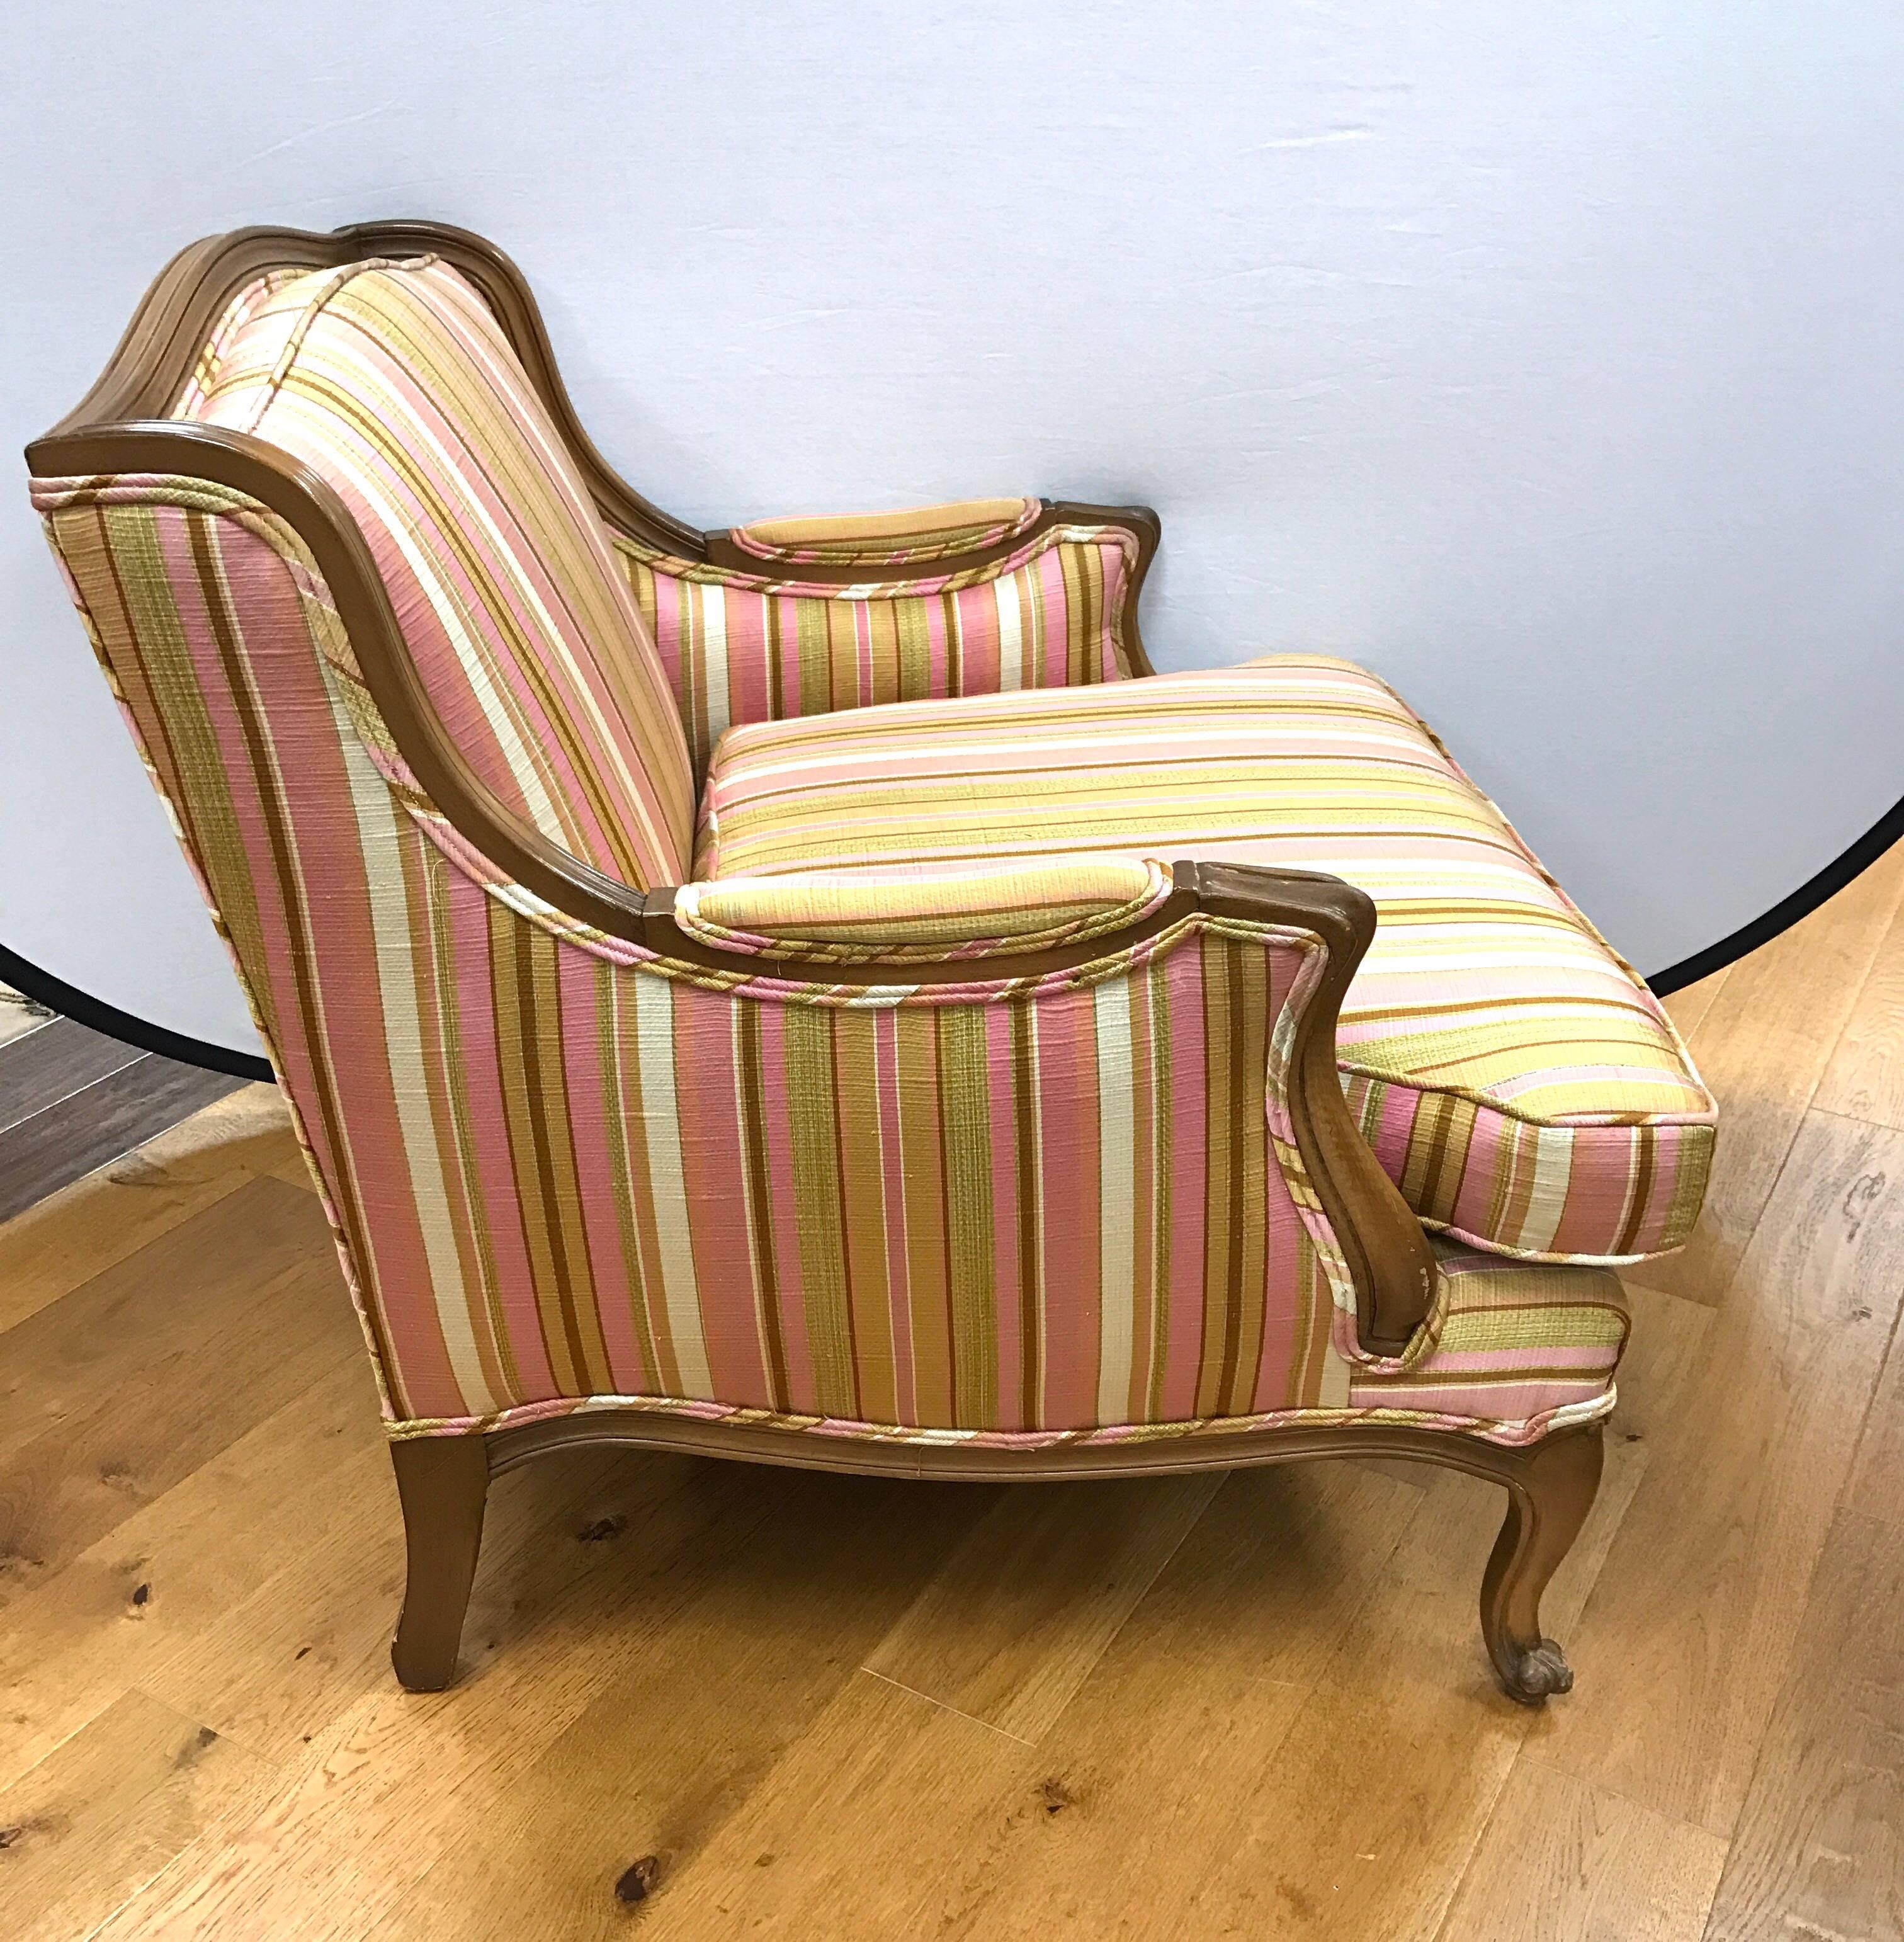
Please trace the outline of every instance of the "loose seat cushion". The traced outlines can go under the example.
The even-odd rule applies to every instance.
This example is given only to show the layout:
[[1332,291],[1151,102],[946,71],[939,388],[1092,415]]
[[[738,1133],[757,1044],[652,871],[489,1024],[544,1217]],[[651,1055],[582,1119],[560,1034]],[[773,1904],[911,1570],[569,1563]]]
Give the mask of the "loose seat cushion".
[[1285,655],[1229,669],[1092,687],[905,703],[733,729],[717,747],[703,802],[696,873],[703,879],[1099,850],[1320,869],[1360,885],[1379,905],[1379,932],[1343,1006],[1338,1051],[1347,1096],[1383,1165],[1426,1224],[1489,1250],[1538,1260],[1622,1263],[1682,1245],[1701,1203],[1713,1141],[1714,1107],[1664,1012],[1404,703],[1378,678],[1338,659]]
[[421,258],[259,278],[233,301],[176,408],[176,415],[255,435],[302,459],[342,497],[373,554],[417,672],[457,746],[501,800],[571,854],[638,889],[680,881],[688,857],[695,795],[686,742],[650,634],[615,562],[570,453],[503,332],[473,288],[442,262]]

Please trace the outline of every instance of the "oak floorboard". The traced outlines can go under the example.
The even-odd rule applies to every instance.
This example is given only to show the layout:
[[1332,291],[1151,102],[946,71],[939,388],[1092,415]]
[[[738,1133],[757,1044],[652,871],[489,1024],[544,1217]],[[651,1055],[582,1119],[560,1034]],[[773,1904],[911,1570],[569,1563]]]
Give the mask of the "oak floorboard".
[[[290,1194],[279,1181],[255,1177],[19,1323],[5,1335],[7,1354],[0,1361],[0,1460],[19,1450],[52,1426],[151,1371],[162,1357],[184,1348],[210,1355],[219,1331],[252,1319],[274,1328],[293,1317],[300,1303],[278,1288],[274,1276],[311,1274],[328,1266],[333,1284],[323,1306],[355,1323],[334,1254],[326,1264],[318,1241],[329,1242],[321,1213],[308,1197]],[[210,1366],[197,1389],[216,1388]]]
[[1726,1842],[1705,1830],[1670,1820],[1612,1793],[1546,1768],[1524,1756],[1516,1763],[1440,1931],[1440,1942],[1699,1942],[1726,1858]]
[[868,1671],[1027,1741],[1036,1741],[1059,1713],[1222,1484],[1222,1472],[1119,1481],[1027,1484],[1011,1488],[866,1661]]
[[963,1942],[1036,1942],[1049,1935],[1140,1939],[1224,1933],[1196,1909],[1199,1888],[1243,1846],[1260,1792],[1275,1783],[1298,1713],[1335,1662],[1342,1634],[1380,1583],[1420,1509],[1420,1490],[1345,1463],[1235,1472],[1051,1729],[954,1846],[945,1866],[944,1934]]
[[[784,1515],[763,1529],[744,1560],[730,1558],[697,1600],[603,1681],[588,1705],[521,1776],[502,1789],[475,1780],[464,1818],[390,1916],[391,1931],[421,1942],[498,1935],[572,1942],[624,1934],[629,1913],[614,1888],[631,1863],[653,1855],[663,1896],[853,1677],[859,1661],[994,1499],[990,1487],[825,1478],[791,1493]],[[839,1844],[856,1868],[866,1864],[855,1840]]]
[[1728,966],[1682,989],[1661,1001],[1682,1038],[1690,1039],[1724,985],[1731,967]]
[[1707,1932],[1713,1942],[1899,1942],[1904,1937],[1904,1506],[1891,1499],[1882,1518],[1864,1514],[1854,1501],[1835,1524],[1815,1579],[1798,1644],[1741,1815]]
[[[1604,1460],[1601,1481],[1589,1519],[1555,1575],[1542,1600],[1543,1628],[1560,1641],[1583,1679],[1621,1676],[1596,1662],[1581,1659],[1575,1648],[1581,1615],[1673,1417],[1683,1388],[1700,1373],[1715,1318],[1706,1305],[1634,1285],[1627,1290],[1633,1313],[1633,1337],[1619,1371],[1615,1407],[1603,1429]],[[1555,1709],[1550,1708],[1529,1714],[1530,1730],[1538,1739]]]
[[[317,1545],[343,1507],[390,1470],[369,1372],[357,1358],[349,1358],[14,1600],[0,1622],[0,1781],[38,1760],[129,1685],[164,1687],[161,1667],[196,1651],[235,1608]],[[248,1659],[242,1654],[224,1666],[227,1678],[241,1681]]]
[[1862,1430],[1847,1495],[1849,1504],[1879,1515],[1893,1516],[1904,1506],[1904,1323],[1893,1334],[1869,1410]]
[[88,1174],[0,1224],[0,1331],[4,1331],[116,1264],[262,1172],[280,1172],[286,1148],[302,1168],[282,1100],[275,1087],[253,1084],[228,1094],[98,1171]]
[[1607,1429],[1606,1472],[1589,1520],[1543,1599],[1543,1628],[1565,1644],[1581,1683],[1574,1694],[1535,1713],[1508,1701],[1495,1686],[1477,1628],[1479,1576],[1505,1509],[1505,1493],[1474,1478],[1437,1470],[1371,1597],[1357,1610],[1274,1758],[1272,1777],[1252,1800],[1248,1821],[1229,1861],[1191,1895],[1182,1934],[1400,1939],[1434,1937],[1517,1760],[1581,1689],[1624,1674],[1578,1641],[1579,1620],[1685,1383],[1700,1365],[1713,1318],[1700,1305],[1635,1290],[1636,1333]]
[[1498,1692],[1480,1646],[1476,1613],[1479,1575],[1501,1518],[1501,1493],[1476,1479],[1438,1473],[1371,1595],[1350,1620],[1250,1799],[1229,1852],[1193,1886],[1179,1925],[1185,1936],[1273,1934],[1291,1942],[1364,1935],[1391,1941],[1431,1937],[1527,1729],[1527,1714]]
[[[256,1751],[281,1756],[360,1695],[390,1680],[389,1646],[403,1591],[404,1562],[401,1515],[387,1453],[320,1536],[148,1676],[149,1689],[204,1717]],[[510,1649],[520,1622],[592,1575],[612,1573],[630,1550],[658,1545],[661,1530],[684,1547],[695,1542],[692,1521],[704,1483],[702,1466],[692,1461],[585,1450],[523,1467],[492,1486],[481,1564],[464,1628],[464,1665]]]
[[[1334,1655],[1339,1632],[1376,1582],[1417,1507],[1418,1492],[1358,1466],[1326,1463],[1232,1475],[1036,1747],[864,1671],[852,1680],[684,1870],[664,1874],[647,1918],[662,1937],[812,1934],[850,1942],[900,1934],[1015,1942],[1018,1937],[1174,1934],[1171,1916],[1228,1846],[1303,1697]],[[842,1842],[825,1830],[846,1825],[854,1837]]]
[[[445,1693],[406,1695],[384,1676],[288,1754],[268,1796],[217,1822],[100,1930],[100,1942],[133,1936],[320,1937],[329,1942],[393,1934],[390,1913],[455,1839],[517,1795],[548,1748],[614,1679],[634,1676],[685,1615],[704,1607],[718,1632],[736,1584],[750,1582],[753,1557],[773,1547],[796,1559],[826,1505],[848,1518],[866,1499],[840,1487],[850,1481],[683,1456],[582,1452],[543,1459],[497,1484],[559,1493],[561,1473],[580,1460],[592,1479],[563,1518],[530,1518],[519,1541],[486,1545],[465,1634],[463,1674]],[[745,1706],[745,1691],[727,1689],[728,1703]],[[745,1641],[727,1636],[736,1656]]]
[[[1703,1306],[1635,1290],[1636,1334],[1607,1429],[1606,1473],[1590,1519],[1543,1599],[1543,1627],[1565,1645],[1581,1684],[1542,1713],[1519,1708],[1498,1692],[1480,1637],[1477,1604],[1480,1573],[1505,1506],[1503,1493],[1474,1478],[1434,1470],[1416,1514],[1370,1597],[1333,1642],[1333,1653],[1276,1756],[1232,1855],[1192,1894],[1184,1935],[1270,1934],[1282,1937],[1432,1937],[1517,1757],[1581,1690],[1625,1675],[1578,1637],[1580,1617],[1657,1450],[1682,1389],[1701,1366],[1713,1318]],[[1379,1749],[1379,1781],[1372,1780],[1370,1749]]]
[[1823,1074],[1904,896],[1904,845],[1899,846],[1794,927],[1728,969],[1723,985],[1691,1034],[1690,1050],[1719,1107],[1719,1129],[1711,1179],[1703,1211],[1688,1245],[1678,1254],[1643,1264],[1639,1273],[1648,1284],[1699,1300],[1722,1301],[1770,1198]]
[[1904,1180],[1904,1135],[1817,1113],[1808,1119],[1694,1372],[1672,1409],[1579,1626],[1575,1662],[1616,1668],[1606,1677],[1587,1680],[1541,1720],[1541,1760],[1676,1819],[1730,1836],[1789,1656],[1797,1645],[1808,1587],[1847,1476],[1904,1288],[1904,1196],[1885,1192],[1886,1181]]
[[1904,910],[1891,923],[1823,1076],[1814,1101],[1819,1108],[1904,1130]]
[[0,1931],[12,1942],[68,1942],[86,1934],[176,1855],[225,1802],[256,1778],[259,1762],[205,1726],[135,1690],[127,1692],[38,1764],[0,1793]]
[[957,1933],[947,1876],[975,1818],[989,1832],[997,1797],[1023,1791],[1026,1764],[1036,1753],[1022,1741],[862,1669],[849,1674],[838,1695],[677,1882],[663,1879],[641,1925],[658,1942],[715,1942],[717,1937],[825,1937],[828,1942],[874,1942]]
[[287,1124],[273,1153],[259,1161],[258,1169],[314,1196],[318,1190],[308,1165]]
[[0,1422],[0,1610],[349,1357],[362,1355],[361,1334],[344,1290],[316,1201],[274,1180],[257,1178],[9,1332],[0,1383],[8,1407]]

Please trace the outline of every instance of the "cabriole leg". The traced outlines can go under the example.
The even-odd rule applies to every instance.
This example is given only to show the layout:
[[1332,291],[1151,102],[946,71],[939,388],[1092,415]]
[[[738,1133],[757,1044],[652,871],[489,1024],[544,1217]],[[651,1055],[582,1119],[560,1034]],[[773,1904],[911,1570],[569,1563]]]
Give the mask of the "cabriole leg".
[[454,1678],[462,1627],[479,1550],[489,1474],[488,1454],[483,1436],[475,1434],[403,1439],[390,1446],[404,1517],[407,1552],[407,1587],[390,1656],[396,1677],[406,1689],[418,1692],[443,1690]]
[[1560,1432],[1519,1454],[1502,1478],[1509,1491],[1508,1512],[1485,1573],[1481,1599],[1481,1623],[1490,1656],[1509,1696],[1530,1705],[1571,1689],[1574,1677],[1559,1646],[1542,1635],[1538,1617],[1541,1597],[1583,1525],[1596,1493],[1602,1459],[1602,1432],[1598,1423],[1584,1429]]

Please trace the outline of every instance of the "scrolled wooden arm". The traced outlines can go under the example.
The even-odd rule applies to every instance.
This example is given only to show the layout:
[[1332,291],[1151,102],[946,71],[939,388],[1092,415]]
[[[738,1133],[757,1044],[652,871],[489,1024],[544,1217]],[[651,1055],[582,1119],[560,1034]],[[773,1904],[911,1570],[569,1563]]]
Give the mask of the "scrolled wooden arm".
[[1336,1062],[1336,1030],[1342,998],[1376,932],[1376,908],[1365,892],[1327,874],[1207,862],[1195,866],[1201,908],[1214,914],[1309,929],[1322,939],[1327,951],[1324,979],[1301,1020],[1290,1077],[1290,1110],[1305,1165],[1348,1260],[1358,1294],[1358,1340],[1364,1350],[1386,1355],[1401,1353],[1428,1313],[1435,1285],[1434,1259],[1422,1225],[1365,1141],[1345,1102]]

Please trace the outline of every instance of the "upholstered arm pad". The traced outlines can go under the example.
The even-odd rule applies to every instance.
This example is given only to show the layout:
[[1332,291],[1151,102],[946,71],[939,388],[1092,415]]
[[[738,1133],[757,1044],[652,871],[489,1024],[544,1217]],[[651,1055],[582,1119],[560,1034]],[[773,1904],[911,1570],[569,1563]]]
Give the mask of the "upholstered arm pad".
[[924,865],[880,871],[809,871],[690,883],[672,891],[672,917],[684,933],[718,948],[836,962],[950,960],[1033,954],[1074,945],[1137,924],[1162,905],[1171,891],[1172,876],[1165,865],[1131,856],[1061,855],[1010,862]]
[[1029,497],[966,501],[889,513],[783,518],[730,528],[725,537],[733,547],[750,556],[778,565],[811,564],[854,566],[892,566],[930,560],[988,547],[1025,531],[1042,511],[1042,501]]
[[1029,500],[975,501],[917,514],[770,522],[708,535],[706,558],[679,558],[623,531],[611,537],[672,684],[697,773],[703,775],[714,744],[728,726],[896,701],[1092,683],[1149,672],[1136,623],[1137,594],[1156,538],[1155,517],[1140,510],[1073,507]]

